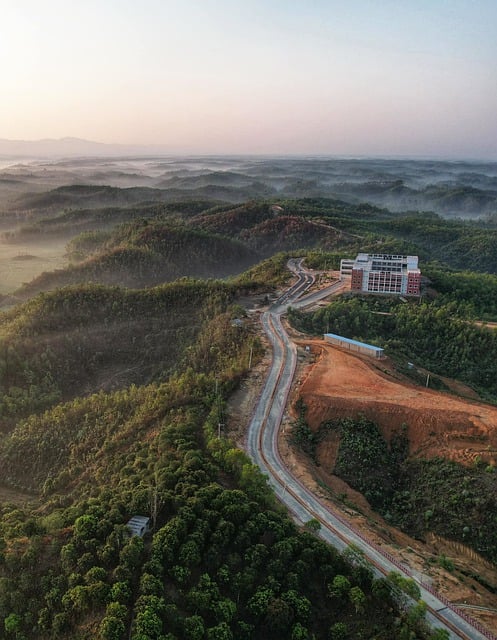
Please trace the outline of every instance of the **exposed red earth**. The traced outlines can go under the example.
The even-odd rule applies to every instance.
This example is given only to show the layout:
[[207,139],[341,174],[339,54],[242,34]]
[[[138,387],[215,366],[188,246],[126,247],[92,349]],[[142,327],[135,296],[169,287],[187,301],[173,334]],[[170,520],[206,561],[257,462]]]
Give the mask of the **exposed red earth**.
[[[378,423],[386,439],[390,439],[391,434],[405,424],[410,444],[410,455],[427,458],[442,456],[465,464],[472,463],[478,455],[483,461],[494,464],[497,460],[497,408],[486,404],[417,386],[394,378],[396,373],[388,359],[374,362],[334,347],[320,340],[306,341],[315,356],[315,362],[306,370],[298,392],[307,407],[306,419],[311,429],[315,429],[325,420],[361,414]],[[466,387],[458,384],[458,391],[468,395],[475,395]],[[325,451],[319,451],[324,463]]]
[[[317,429],[324,420],[361,414],[376,422],[387,439],[405,422],[410,443],[410,455],[426,458],[442,456],[470,465],[477,455],[490,463],[497,459],[497,408],[476,401],[476,394],[463,385],[449,380],[443,380],[459,392],[474,398],[467,399],[413,385],[399,376],[388,359],[377,361],[351,354],[321,340],[304,338],[300,335],[294,338],[301,348],[301,360],[290,406],[294,407],[296,400],[301,397],[306,406],[306,420],[312,429]],[[453,560],[459,569],[480,574],[490,584],[497,585],[497,568],[470,550],[435,536],[428,536],[426,544],[415,540],[393,528],[371,509],[365,498],[332,473],[339,442],[333,434],[321,442],[317,451],[318,466],[291,444],[289,426],[296,417],[293,409],[280,436],[280,450],[288,466],[301,481],[346,516],[369,537],[419,573],[452,602],[496,609],[489,612],[467,609],[471,616],[493,630],[497,631],[497,596],[486,590],[478,583],[456,572],[452,574],[428,562],[428,558],[435,558],[443,555]]]

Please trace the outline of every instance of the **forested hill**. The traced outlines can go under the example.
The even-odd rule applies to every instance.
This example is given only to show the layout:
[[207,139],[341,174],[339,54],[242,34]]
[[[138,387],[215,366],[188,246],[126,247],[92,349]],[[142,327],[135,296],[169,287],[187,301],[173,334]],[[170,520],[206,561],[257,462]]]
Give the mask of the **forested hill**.
[[76,185],[62,186],[46,192],[20,196],[8,208],[20,211],[31,211],[36,210],[48,213],[67,208],[99,208],[109,206],[121,206],[126,207],[134,204],[158,202],[169,203],[177,201],[208,200],[212,202],[219,201],[237,203],[253,198],[261,198],[274,195],[274,190],[261,183],[252,183],[242,186],[234,186],[211,184],[202,185],[193,189],[170,188],[130,187],[125,188],[102,185]]
[[[68,248],[75,262],[69,268],[40,277],[19,292],[30,299],[0,316],[0,427],[0,635],[26,640],[191,640],[242,639],[309,640],[374,637],[378,640],[445,638],[423,625],[424,603],[407,608],[405,592],[373,577],[363,558],[352,549],[343,556],[314,537],[315,521],[299,531],[277,505],[264,477],[225,436],[227,398],[264,354],[258,331],[243,306],[255,290],[260,302],[278,286],[288,286],[287,255],[280,253],[259,264],[259,258],[287,248],[303,253],[313,248],[309,262],[327,268],[360,250],[411,252],[440,261],[430,269],[440,284],[439,298],[456,296],[462,281],[456,276],[443,278],[448,263],[480,261],[481,270],[493,270],[494,223],[447,223],[434,214],[394,214],[381,208],[318,198],[251,201],[241,204],[135,204],[130,199],[122,212],[114,202],[103,225],[91,207],[101,205],[82,187],[79,212],[52,210],[50,216],[34,216],[34,222],[50,234],[76,226]],[[134,514],[152,516],[154,535],[129,539],[125,523]],[[238,276],[226,281],[190,279],[187,275]],[[219,189],[250,189],[245,185],[219,185]],[[402,585],[416,599],[415,584]],[[390,316],[376,314],[386,325]],[[480,250],[483,238],[489,251]]]
[[357,251],[418,254],[423,260],[436,260],[443,264],[461,269],[465,268],[490,273],[497,273],[497,224],[493,218],[476,222],[457,220],[447,220],[434,213],[418,212],[395,213],[366,204],[351,205],[342,201],[320,198],[306,198],[295,200],[280,199],[277,204],[265,202],[246,203],[235,207],[217,207],[192,217],[189,224],[235,237],[265,253],[300,247],[314,247],[328,251],[333,250],[341,252],[343,256],[353,257]]
[[339,242],[346,243],[348,238],[347,234],[316,218],[316,211],[312,211],[312,217],[305,216],[293,206],[286,208],[265,202],[250,202],[234,208],[223,207],[202,213],[189,220],[191,225],[237,238],[258,251],[261,255],[268,256],[282,250],[293,250],[305,247],[319,246],[324,249],[336,247]]
[[152,220],[181,220],[198,214],[213,207],[214,201],[197,201],[189,200],[184,202],[162,203],[141,203],[125,206],[112,206],[89,208],[65,208],[61,211],[57,208],[56,212],[48,215],[42,211],[31,212],[28,218],[15,229],[3,234],[3,240],[13,244],[29,240],[45,241],[57,237],[71,238],[83,232],[106,230],[110,230],[117,225],[141,219]]
[[[227,313],[220,320],[219,327],[235,341],[245,335],[243,329],[231,327],[231,321],[245,311],[238,305],[232,306],[238,297],[262,290],[265,294],[288,278],[285,255],[281,254],[256,266],[230,283],[183,278],[172,283],[137,290],[91,284],[75,285],[40,294],[0,315],[0,429],[6,433],[20,417],[40,412],[62,400],[68,400],[102,390],[108,391],[167,379],[172,372],[180,370],[190,364],[187,355],[193,344],[197,344],[202,326],[222,311]],[[207,353],[203,358],[203,363],[209,371],[213,357]],[[215,344],[203,346],[208,353],[211,345],[216,350]]]
[[[327,249],[350,245],[355,238],[329,223],[324,215],[337,213],[352,216],[352,207],[338,202],[299,202],[283,207],[274,205],[269,202],[249,202],[234,208],[230,206],[216,206],[206,209],[204,201],[166,205],[140,206],[136,210],[113,208],[95,211],[83,210],[40,219],[35,223],[9,235],[10,243],[22,242],[39,232],[43,239],[61,234],[74,234],[67,246],[68,255],[74,263],[63,269],[43,273],[16,292],[17,299],[23,300],[41,291],[48,291],[63,286],[89,282],[130,287],[152,286],[186,276],[209,278],[223,277],[238,274],[255,263],[280,251],[297,250],[306,247],[316,247]],[[123,218],[129,221],[123,224],[116,224]],[[81,228],[87,229],[84,233],[76,234]]]
[[[2,317],[3,425],[8,431],[0,440],[0,469],[16,505],[4,500],[0,506],[0,616],[7,638],[82,640],[242,638],[261,639],[370,637],[391,640],[413,633],[420,638],[433,637],[422,622],[424,608],[420,605],[407,615],[392,599],[385,580],[375,580],[362,558],[353,552],[342,556],[308,532],[300,532],[276,504],[263,476],[218,430],[224,422],[224,401],[251,363],[261,358],[261,347],[248,322],[232,323],[234,295],[240,292],[234,285],[185,281],[144,291],[126,291],[86,285],[41,295]],[[125,524],[133,514],[152,515],[154,536],[128,538]],[[80,394],[104,374],[116,382],[116,391]],[[81,384],[79,396],[57,405],[57,395],[69,397],[76,381]],[[116,378],[117,370],[139,376],[130,387],[131,377]],[[45,375],[47,388],[37,386]],[[145,378],[158,380],[142,385]]]
[[214,199],[234,203],[263,198],[300,198],[340,199],[356,205],[367,202],[399,212],[410,210],[433,211],[447,217],[476,218],[497,213],[497,166],[495,162],[458,162],[377,158],[349,159],[318,157],[258,158],[184,157],[180,158],[129,158],[123,159],[77,158],[51,162],[18,164],[0,170],[0,210],[9,211],[31,210],[41,207],[48,211],[60,207],[100,207],[107,203],[122,205],[146,201],[167,202],[196,198]]
[[71,185],[62,186],[44,193],[22,196],[15,203],[18,209],[25,210],[35,210],[47,213],[71,207],[80,209],[99,208],[106,206],[119,206],[124,207],[139,203],[163,201],[165,197],[161,190],[144,187],[133,187],[124,189],[116,187],[88,185]]
[[108,390],[164,379],[179,366],[186,350],[199,333],[201,321],[214,312],[218,304],[225,307],[234,296],[235,288],[216,282],[207,283],[186,280],[148,290],[128,290],[92,285],[80,285],[41,295],[7,313],[0,316],[1,345],[0,364],[2,373],[0,410],[2,430],[9,429],[18,418],[44,409],[61,400],[66,400],[100,390]]
[[119,285],[132,288],[152,286],[184,277],[218,278],[239,273],[260,260],[259,254],[237,241],[177,224],[172,224],[139,220],[119,228],[111,235],[89,236],[99,241],[87,243],[88,235],[81,236],[80,241],[71,243],[70,251],[84,257],[85,248],[90,254],[81,262],[53,272],[47,272],[22,287],[16,294],[18,298],[24,299],[42,291],[46,291],[71,284],[94,282],[109,285]]
[[[451,267],[497,273],[497,229],[492,220],[481,222],[448,221],[433,213],[416,213],[396,214],[368,205],[350,205],[341,201],[314,198],[297,200],[280,200],[278,204],[266,201],[251,201],[238,205],[215,205],[209,208],[204,201],[165,205],[141,206],[136,209],[104,209],[102,218],[88,211],[67,212],[59,216],[39,219],[33,226],[22,229],[18,238],[13,233],[10,242],[21,241],[39,229],[43,236],[72,231],[73,236],[67,246],[67,251],[73,263],[66,268],[44,273],[22,287],[17,293],[18,299],[23,300],[37,293],[68,285],[89,282],[130,287],[154,286],[183,276],[204,277],[225,277],[238,274],[261,259],[282,251],[295,251],[312,248],[335,253],[338,259],[334,267],[339,266],[339,257],[352,257],[359,251],[417,254],[423,261],[434,260]],[[76,235],[82,228],[87,230],[82,234]],[[123,219],[128,220],[123,224],[116,224]]]

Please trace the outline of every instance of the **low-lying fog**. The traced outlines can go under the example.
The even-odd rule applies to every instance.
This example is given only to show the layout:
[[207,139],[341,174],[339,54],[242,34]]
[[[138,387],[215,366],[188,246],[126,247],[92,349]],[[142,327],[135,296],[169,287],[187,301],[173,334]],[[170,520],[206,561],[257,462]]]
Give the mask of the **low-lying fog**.
[[215,181],[224,175],[226,184],[236,183],[240,179],[261,182],[279,192],[290,181],[300,180],[311,181],[324,190],[334,187],[346,191],[344,185],[350,185],[351,189],[360,185],[375,185],[379,187],[401,181],[405,187],[414,190],[423,189],[430,185],[447,187],[452,186],[491,190],[495,196],[497,189],[497,163],[485,162],[390,159],[345,159],[321,157],[312,158],[300,157],[224,157],[180,158],[152,157],[128,158],[74,158],[54,160],[38,160],[0,159],[0,199],[3,187],[15,188],[38,191],[39,186],[50,188],[70,184],[99,184],[121,187],[144,186],[165,188],[167,180],[172,188],[180,181],[185,185],[188,178],[190,188],[194,188],[200,177],[205,185],[210,177]]
[[48,242],[35,242],[16,244],[10,244],[0,241],[0,294],[9,294],[16,290],[24,283],[29,282],[44,271],[51,271],[66,265],[65,250],[66,240],[55,241]]
[[[190,199],[234,203],[260,198],[277,200],[305,197],[322,197],[339,199],[353,204],[366,202],[395,211],[433,211],[447,217],[470,218],[497,216],[497,163],[488,162],[310,157],[131,157],[44,159],[1,157],[0,162],[0,233],[15,229],[48,215],[53,216],[68,210],[115,206],[133,206],[140,202],[170,202]],[[0,240],[0,293],[8,293],[43,271],[52,270],[65,264],[64,258],[66,238],[44,244],[21,238],[8,244]],[[86,199],[86,192],[42,195],[56,188],[71,185],[91,185],[99,187],[135,188],[135,192],[106,192],[99,202],[97,193]]]

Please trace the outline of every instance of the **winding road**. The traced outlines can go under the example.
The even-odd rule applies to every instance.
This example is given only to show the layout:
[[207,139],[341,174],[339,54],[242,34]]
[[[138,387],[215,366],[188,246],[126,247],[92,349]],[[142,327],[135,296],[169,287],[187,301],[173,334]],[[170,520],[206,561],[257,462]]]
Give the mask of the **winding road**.
[[[312,519],[318,520],[321,526],[319,534],[323,539],[342,551],[352,544],[362,551],[372,565],[376,575],[383,576],[392,571],[397,571],[405,577],[417,579],[408,568],[352,527],[347,521],[324,505],[319,498],[300,482],[283,463],[278,450],[278,434],[294,376],[297,359],[296,345],[289,339],[280,319],[290,306],[303,308],[326,297],[341,287],[341,282],[311,294],[304,295],[314,282],[314,275],[302,267],[302,260],[292,259],[287,265],[297,278],[296,282],[280,296],[262,316],[261,322],[273,348],[272,363],[248,429],[247,440],[247,449],[251,458],[268,477],[270,483],[280,501],[284,503],[297,521],[303,524]],[[423,599],[428,607],[426,619],[433,628],[438,627],[446,629],[451,639],[480,640],[486,639],[497,640],[495,636],[476,621],[434,591],[430,585],[417,581]]]

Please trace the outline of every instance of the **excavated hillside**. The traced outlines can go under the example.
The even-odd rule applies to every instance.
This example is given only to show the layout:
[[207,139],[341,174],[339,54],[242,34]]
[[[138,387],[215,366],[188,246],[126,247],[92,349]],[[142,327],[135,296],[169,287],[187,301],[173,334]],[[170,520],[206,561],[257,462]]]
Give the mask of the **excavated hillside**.
[[[390,440],[391,434],[406,424],[411,456],[429,458],[440,456],[465,464],[473,463],[477,457],[490,464],[497,464],[497,408],[470,399],[466,399],[413,385],[404,380],[400,380],[388,360],[374,361],[351,354],[319,340],[305,341],[310,345],[315,356],[315,361],[306,371],[298,393],[307,408],[306,419],[311,429],[316,430],[322,422],[332,419],[354,416],[361,414],[378,424],[386,440]],[[325,439],[317,449],[318,461],[329,468],[333,463],[337,448]],[[472,391],[463,386],[458,390],[469,396]]]
[[[291,410],[284,423],[279,440],[280,453],[293,474],[316,493],[329,508],[337,510],[356,527],[442,593],[451,601],[469,609],[469,613],[490,629],[497,630],[497,571],[495,566],[468,547],[431,532],[426,534],[423,541],[412,537],[393,526],[373,510],[363,495],[333,473],[340,442],[337,431],[330,431],[317,445],[315,463],[292,443],[292,424],[297,418],[295,403],[301,397],[306,407],[305,420],[314,432],[325,420],[363,415],[376,423],[387,441],[404,426],[409,440],[410,456],[421,458],[445,457],[470,466],[478,456],[490,463],[497,459],[497,408],[478,402],[474,391],[459,383],[444,379],[444,383],[460,396],[434,391],[414,385],[397,373],[388,359],[380,361],[354,355],[332,346],[322,340],[306,338],[291,331],[294,340],[299,346],[299,361],[296,384],[289,405]],[[446,571],[433,559],[448,557],[455,563],[456,570]]]
[[[422,457],[446,455],[455,460],[469,462],[480,454],[490,461],[497,446],[497,409],[478,402],[474,392],[460,383],[443,379],[444,384],[469,399],[416,387],[396,372],[388,360],[377,362],[355,356],[332,347],[323,341],[304,336],[287,325],[287,329],[298,346],[298,363],[294,387],[279,435],[279,452],[285,463],[295,477],[313,491],[328,508],[337,511],[357,529],[412,570],[416,575],[459,606],[469,607],[471,615],[489,628],[497,631],[497,592],[490,586],[497,585],[497,571],[495,566],[468,547],[431,532],[422,540],[410,536],[392,525],[373,510],[365,497],[332,472],[339,444],[337,431],[330,431],[317,447],[317,465],[292,440],[292,429],[296,420],[295,403],[301,396],[307,407],[306,420],[314,431],[323,421],[362,413],[378,422],[386,439],[405,422],[408,426],[412,455]],[[229,435],[242,446],[249,421],[262,388],[270,361],[270,349],[264,335],[260,335],[267,348],[266,356],[231,397],[227,409]],[[448,558],[457,565],[455,571],[448,571],[438,562],[437,558]]]

